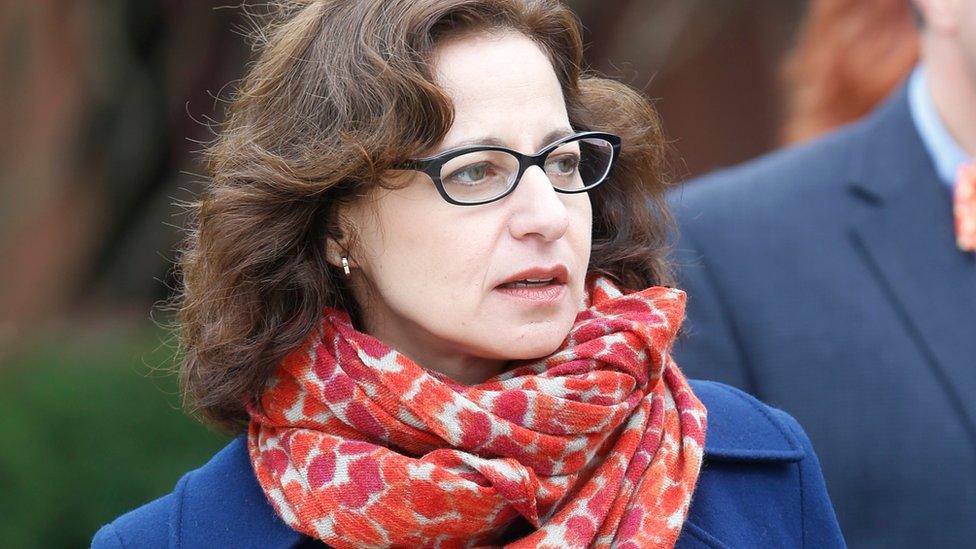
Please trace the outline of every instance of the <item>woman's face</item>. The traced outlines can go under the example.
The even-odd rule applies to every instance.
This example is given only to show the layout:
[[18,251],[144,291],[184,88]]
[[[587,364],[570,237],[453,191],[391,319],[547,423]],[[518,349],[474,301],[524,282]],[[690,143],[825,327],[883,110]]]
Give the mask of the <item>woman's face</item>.
[[[455,206],[442,199],[429,177],[419,172],[401,172],[406,185],[395,190],[378,190],[345,213],[358,236],[350,252],[354,290],[362,307],[366,331],[425,366],[466,383],[476,383],[500,372],[507,360],[544,357],[554,351],[566,337],[584,298],[584,282],[591,246],[591,205],[587,194],[557,194],[542,169],[535,167],[526,170],[514,192],[499,201],[479,206]],[[509,32],[494,35],[478,34],[446,41],[435,52],[433,63],[437,83],[451,96],[455,110],[454,124],[440,144],[425,156],[463,145],[493,144],[530,154],[572,132],[559,82],[547,57],[535,43],[521,34]],[[524,284],[525,279],[547,280]]]

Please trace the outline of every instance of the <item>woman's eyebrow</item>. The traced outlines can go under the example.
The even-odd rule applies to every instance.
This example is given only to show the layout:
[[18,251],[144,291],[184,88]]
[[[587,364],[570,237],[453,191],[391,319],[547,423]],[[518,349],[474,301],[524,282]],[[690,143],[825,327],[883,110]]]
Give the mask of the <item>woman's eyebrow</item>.
[[[481,136],[462,140],[449,146],[445,147],[434,153],[435,155],[444,152],[470,146],[495,146],[509,148],[509,145],[500,139],[490,136]],[[561,128],[549,132],[542,140],[541,145],[535,150],[540,150],[552,143],[560,139],[572,135],[576,132],[570,128]]]

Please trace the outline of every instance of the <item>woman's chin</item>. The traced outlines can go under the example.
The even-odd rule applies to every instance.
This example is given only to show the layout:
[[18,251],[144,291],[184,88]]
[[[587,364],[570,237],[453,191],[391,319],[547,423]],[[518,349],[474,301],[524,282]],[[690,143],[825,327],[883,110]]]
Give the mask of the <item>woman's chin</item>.
[[518,334],[514,334],[509,338],[499,338],[506,343],[495,348],[496,356],[509,360],[529,360],[547,357],[555,352],[564,342],[569,330],[553,326],[543,330],[532,330]]

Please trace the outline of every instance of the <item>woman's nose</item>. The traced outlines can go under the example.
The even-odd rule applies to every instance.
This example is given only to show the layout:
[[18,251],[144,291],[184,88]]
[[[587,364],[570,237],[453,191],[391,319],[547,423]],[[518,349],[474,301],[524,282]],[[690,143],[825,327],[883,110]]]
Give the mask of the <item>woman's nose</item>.
[[510,220],[510,231],[513,236],[520,239],[535,235],[546,241],[555,241],[562,237],[567,230],[569,222],[569,212],[563,201],[553,187],[551,181],[541,168],[534,166],[525,171],[515,190],[509,198],[514,202],[515,210]]

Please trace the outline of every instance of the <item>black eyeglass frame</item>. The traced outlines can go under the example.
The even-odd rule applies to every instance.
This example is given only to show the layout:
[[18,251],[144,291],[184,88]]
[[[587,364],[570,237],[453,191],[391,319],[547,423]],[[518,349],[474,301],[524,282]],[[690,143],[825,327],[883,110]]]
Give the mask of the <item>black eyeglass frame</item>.
[[[449,150],[427,158],[409,160],[397,166],[397,169],[421,171],[430,177],[442,198],[449,203],[461,206],[473,206],[486,204],[503,199],[514,191],[528,167],[536,166],[545,171],[545,160],[551,152],[566,143],[586,139],[601,139],[608,142],[612,148],[609,166],[601,179],[594,183],[579,189],[567,190],[553,187],[555,191],[566,194],[577,194],[591,190],[608,179],[619,156],[622,142],[620,136],[602,132],[581,132],[560,139],[547,146],[534,155],[528,155],[503,147],[490,145],[463,147]],[[519,168],[514,180],[506,191],[493,198],[477,202],[460,202],[450,197],[445,189],[440,176],[443,165],[461,155],[484,151],[495,151],[508,153],[518,160]]]

